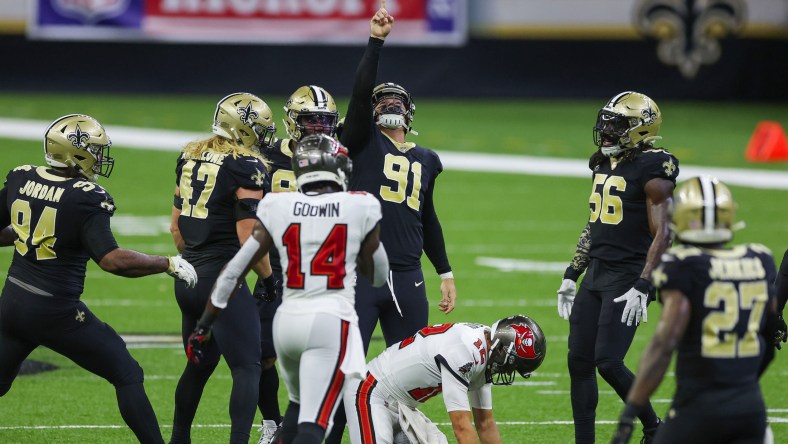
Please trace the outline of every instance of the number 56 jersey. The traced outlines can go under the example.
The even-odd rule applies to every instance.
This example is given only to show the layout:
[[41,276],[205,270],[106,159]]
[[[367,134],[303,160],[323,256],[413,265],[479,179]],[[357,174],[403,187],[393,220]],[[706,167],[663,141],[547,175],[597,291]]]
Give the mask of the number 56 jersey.
[[376,198],[366,193],[335,192],[316,195],[308,195],[300,193],[272,193],[265,196],[258,208],[258,217],[269,233],[280,256],[284,279],[283,303],[278,310],[318,312],[333,314],[345,320],[356,320],[354,304],[355,296],[356,262],[362,242],[381,220],[381,208]]

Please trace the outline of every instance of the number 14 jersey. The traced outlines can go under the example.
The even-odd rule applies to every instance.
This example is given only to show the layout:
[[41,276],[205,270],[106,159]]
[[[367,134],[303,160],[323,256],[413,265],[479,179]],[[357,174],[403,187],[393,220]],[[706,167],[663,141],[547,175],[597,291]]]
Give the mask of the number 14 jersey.
[[356,319],[354,304],[355,296],[356,262],[362,242],[381,220],[380,204],[371,194],[363,193],[336,192],[316,195],[308,195],[300,193],[274,193],[266,195],[258,208],[258,217],[272,237],[275,247],[279,252],[284,279],[283,305],[278,310],[304,308],[311,312],[316,311],[333,314],[345,319]]

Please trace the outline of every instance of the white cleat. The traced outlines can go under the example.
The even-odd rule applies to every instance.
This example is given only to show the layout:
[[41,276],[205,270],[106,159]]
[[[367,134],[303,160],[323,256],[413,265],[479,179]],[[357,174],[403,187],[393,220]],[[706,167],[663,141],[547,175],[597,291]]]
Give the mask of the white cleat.
[[271,420],[263,420],[262,425],[258,431],[262,432],[258,444],[272,444],[274,436],[279,427],[279,426],[275,421]]

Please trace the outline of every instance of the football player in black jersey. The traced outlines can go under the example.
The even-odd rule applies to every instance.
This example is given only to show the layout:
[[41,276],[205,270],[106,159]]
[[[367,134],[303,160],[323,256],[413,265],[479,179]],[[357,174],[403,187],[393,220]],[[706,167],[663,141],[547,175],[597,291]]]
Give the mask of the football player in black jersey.
[[[308,135],[317,134],[326,134],[334,138],[339,116],[334,99],[324,88],[314,85],[300,86],[289,98],[284,106],[285,116],[283,120],[289,138],[277,139],[263,151],[266,157],[270,162],[271,192],[297,192],[295,177],[291,164],[292,156],[298,142]],[[258,300],[261,328],[262,368],[259,389],[258,405],[263,418],[259,444],[269,444],[282,420],[281,411],[278,402],[279,377],[276,366],[276,355],[273,344],[273,332],[272,325],[275,312],[281,303],[282,285],[282,270],[278,252],[275,248],[270,251],[270,264],[272,268],[275,291],[267,291],[264,280],[259,278],[255,286],[254,293]]]
[[704,176],[690,179],[680,185],[676,191],[672,225],[678,244],[670,249],[652,275],[654,285],[658,288],[663,309],[655,334],[642,356],[638,374],[630,391],[613,443],[627,443],[632,432],[633,422],[663,379],[673,353],[677,349],[676,370],[676,392],[665,422],[658,430],[654,443],[764,443],[766,412],[758,380],[763,353],[775,345],[774,325],[777,315],[774,294],[775,265],[770,251],[761,244],[749,244],[726,247],[735,227],[735,203],[728,188],[715,178]]
[[[268,162],[260,151],[272,143],[275,131],[271,110],[260,98],[248,93],[233,93],[217,103],[212,130],[214,136],[185,145],[177,161],[175,197],[172,215],[171,231],[176,244],[185,258],[194,264],[201,281],[194,290],[176,283],[175,293],[182,315],[182,334],[185,347],[209,297],[211,289],[222,268],[236,253],[251,234],[256,218],[257,205],[269,183]],[[204,386],[223,355],[231,371],[233,382],[230,398],[231,435],[230,442],[247,442],[255,414],[261,368],[260,323],[255,302],[248,287],[244,285],[238,292],[235,302],[217,322],[202,359],[197,360],[190,356],[177,387],[175,395],[175,410],[171,443],[190,443],[190,429]],[[255,264],[255,272],[273,282],[267,259]]]
[[788,300],[788,250],[786,250],[783,257],[775,283],[778,305],[778,311],[779,315],[776,336],[777,341],[776,343],[778,350],[783,347],[779,344],[788,341],[788,328],[784,319],[784,310],[786,303]]
[[[571,396],[576,443],[593,443],[595,436],[595,412],[598,401],[596,369],[623,401],[635,377],[623,362],[641,318],[647,322],[646,303],[652,288],[649,276],[670,243],[669,228],[669,208],[678,171],[678,160],[666,150],[653,148],[663,119],[655,102],[643,94],[628,91],[616,95],[599,112],[594,131],[594,139],[598,149],[590,158],[589,166],[592,171],[592,191],[589,199],[590,217],[580,237],[575,255],[564,275],[564,279],[558,293],[558,314],[570,322],[569,337],[568,367],[571,380]],[[653,435],[660,421],[648,403],[640,416],[647,442]],[[585,275],[575,298],[576,280],[584,271]]]
[[47,166],[22,165],[9,172],[0,193],[0,226],[4,226],[1,246],[15,246],[15,252],[0,299],[0,397],[9,391],[24,359],[38,346],[43,346],[63,355],[114,385],[121,415],[141,443],[163,443],[155,414],[143,387],[143,370],[130,354],[123,339],[108,325],[95,316],[80,299],[84,286],[87,260],[92,259],[104,270],[120,276],[137,277],[166,272],[192,288],[198,278],[191,265],[179,256],[169,257],[147,255],[118,247],[110,227],[110,219],[116,208],[111,195],[95,182],[98,176],[109,177],[115,162],[109,155],[110,140],[101,124],[90,116],[74,114],[59,118],[46,129],[44,146]]
[[[378,198],[382,207],[381,241],[386,245],[391,269],[387,287],[374,288],[364,277],[358,277],[356,305],[362,337],[366,351],[376,326],[379,321],[387,347],[409,337],[428,324],[429,305],[420,259],[424,251],[441,278],[441,300],[438,306],[446,315],[454,309],[456,292],[452,270],[447,256],[443,234],[433,200],[437,176],[442,172],[443,167],[437,153],[406,140],[408,133],[415,133],[412,129],[415,107],[411,96],[401,85],[386,83],[375,86],[380,52],[385,39],[391,31],[394,19],[389,13],[383,0],[379,9],[372,18],[370,24],[371,35],[356,72],[352,94],[339,141],[348,148],[355,169],[350,184],[350,190],[369,192]],[[331,444],[339,444],[344,424],[341,408],[335,419],[335,426],[327,442]]]

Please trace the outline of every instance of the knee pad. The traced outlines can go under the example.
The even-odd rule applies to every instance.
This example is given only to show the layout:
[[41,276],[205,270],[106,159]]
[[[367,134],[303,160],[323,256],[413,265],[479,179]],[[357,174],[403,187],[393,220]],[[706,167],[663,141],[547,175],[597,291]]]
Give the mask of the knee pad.
[[132,360],[132,362],[123,366],[120,370],[116,372],[111,379],[108,379],[111,384],[116,387],[120,387],[135,384],[142,384],[144,380],[144,375],[143,370],[136,360]]
[[595,371],[595,367],[594,363],[590,360],[579,357],[571,353],[569,353],[567,358],[568,368],[570,376],[575,377],[580,377],[592,375],[593,376]]
[[261,370],[259,363],[254,364],[250,364],[238,366],[231,369],[231,375],[234,380],[243,379],[247,379],[253,381],[259,381]]

